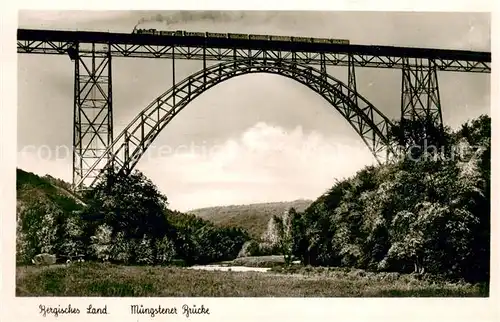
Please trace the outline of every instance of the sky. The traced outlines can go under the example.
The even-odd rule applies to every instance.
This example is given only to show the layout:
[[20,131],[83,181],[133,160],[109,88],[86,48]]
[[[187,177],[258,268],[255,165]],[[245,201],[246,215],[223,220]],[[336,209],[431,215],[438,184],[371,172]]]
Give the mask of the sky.
[[[168,198],[171,208],[183,211],[208,206],[292,200],[301,198],[314,199],[331,187],[336,179],[348,178],[364,166],[375,163],[373,157],[359,137],[337,111],[311,90],[285,77],[265,74],[253,74],[234,78],[209,90],[188,105],[162,132],[136,167],[152,180]],[[139,21],[139,28],[288,35],[349,39],[351,43],[490,51],[490,15],[479,13],[318,12],[285,12],[255,11],[251,12],[107,11],[82,12],[20,11],[19,28],[111,31],[129,33]],[[72,182],[73,64],[67,56],[18,55],[18,167],[42,175],[48,174]],[[113,58],[113,93],[115,136],[148,104],[172,86],[171,64],[169,60]],[[490,74],[440,72],[438,76],[444,123],[454,129],[471,118],[490,113]],[[401,70],[356,68],[357,90],[389,118],[399,117],[401,77]],[[176,80],[181,80],[200,69],[202,62],[176,61]],[[347,81],[347,68],[329,68],[327,72],[343,81]]]

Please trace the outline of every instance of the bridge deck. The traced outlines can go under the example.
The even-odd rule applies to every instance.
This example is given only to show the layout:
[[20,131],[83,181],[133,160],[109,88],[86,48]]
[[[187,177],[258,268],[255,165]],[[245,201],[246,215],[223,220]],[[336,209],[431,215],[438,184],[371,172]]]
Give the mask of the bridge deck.
[[101,32],[89,31],[73,31],[22,29],[17,29],[18,53],[65,54],[68,47],[75,42],[82,44],[105,44],[113,47],[112,55],[122,57],[163,58],[172,58],[167,51],[173,47],[188,47],[185,57],[175,56],[179,58],[201,59],[201,52],[193,49],[212,48],[218,51],[202,58],[221,60],[245,56],[245,50],[249,53],[246,57],[253,57],[251,51],[272,51],[282,53],[307,54],[308,63],[318,63],[319,59],[313,57],[325,54],[338,56],[326,58],[328,65],[344,65],[346,60],[338,55],[353,55],[356,66],[400,68],[402,64],[401,58],[420,58],[438,61],[438,69],[443,70],[477,72],[490,72],[491,52],[423,48],[348,44],[350,45],[247,39],[231,39],[210,37],[188,36],[163,36],[143,34]]
[[418,58],[461,60],[484,62],[491,62],[491,53],[487,52],[423,48],[365,45],[349,45],[276,41],[244,39],[229,39],[208,37],[184,36],[164,36],[87,31],[66,31],[50,30],[18,29],[18,40],[68,42],[115,44],[160,45],[171,45],[198,47],[204,46],[226,48],[283,50],[287,51],[294,50],[299,51],[348,53],[364,55],[377,55]]

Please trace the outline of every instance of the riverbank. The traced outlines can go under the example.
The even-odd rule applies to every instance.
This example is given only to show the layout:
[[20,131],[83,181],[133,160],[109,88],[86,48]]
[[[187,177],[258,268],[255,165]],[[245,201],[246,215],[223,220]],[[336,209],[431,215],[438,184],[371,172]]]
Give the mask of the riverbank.
[[25,266],[16,267],[16,296],[58,296],[131,297],[410,297],[480,297],[489,296],[485,286],[460,283],[434,282],[416,279],[409,275],[390,278],[370,278],[356,274],[286,274],[270,271],[266,272],[230,271],[192,269],[176,267],[125,266],[97,263],[77,263],[67,266],[47,267]]

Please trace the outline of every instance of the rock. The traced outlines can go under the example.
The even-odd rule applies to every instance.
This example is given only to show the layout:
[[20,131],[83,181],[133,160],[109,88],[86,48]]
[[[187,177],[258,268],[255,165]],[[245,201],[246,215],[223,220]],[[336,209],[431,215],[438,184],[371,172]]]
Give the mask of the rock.
[[57,256],[46,253],[44,253],[36,255],[32,261],[35,265],[52,265],[56,263],[56,257]]

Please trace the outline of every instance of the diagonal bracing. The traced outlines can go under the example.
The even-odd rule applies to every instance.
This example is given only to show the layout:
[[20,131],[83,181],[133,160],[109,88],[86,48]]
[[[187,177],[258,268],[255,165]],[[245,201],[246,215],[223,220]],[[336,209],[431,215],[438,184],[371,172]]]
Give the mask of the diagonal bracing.
[[426,60],[414,58],[403,58],[404,66],[402,70],[401,112],[401,119],[416,120],[424,121],[431,124],[442,126],[442,115],[437,75],[437,69],[434,61],[427,59]]
[[[112,96],[111,59],[110,53],[97,53],[94,49],[90,55],[82,55],[79,50],[79,45],[75,44],[69,52],[71,58],[74,62],[74,121],[73,144],[73,183],[81,182],[83,178],[96,178],[103,168],[95,163],[99,160],[104,166],[111,158],[113,149],[109,149],[113,140]],[[83,187],[75,187],[79,189]]]
[[[323,71],[304,64],[290,63],[279,59],[275,60],[267,58],[265,60],[255,59],[249,59],[226,62],[208,67],[184,79],[157,98],[141,112],[136,117],[117,137],[104,154],[89,170],[89,174],[103,170],[102,165],[106,160],[106,156],[113,151],[115,160],[107,160],[107,167],[116,166],[125,173],[130,173],[141,157],[166,125],[189,103],[205,91],[222,82],[237,76],[252,73],[269,73],[281,75],[295,80],[313,90],[327,100],[349,123],[373,153],[377,160],[382,161],[391,148],[387,136],[387,131],[392,125],[390,121],[368,101],[345,84],[327,74]],[[89,179],[91,187],[95,181],[95,177],[84,177],[81,181]],[[356,103],[351,97],[356,96]]]

